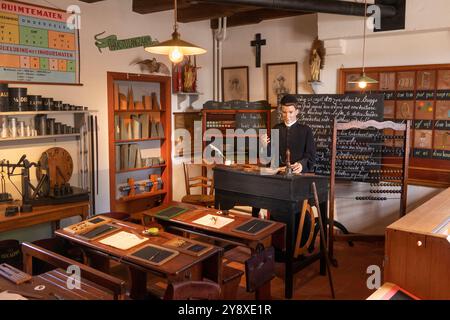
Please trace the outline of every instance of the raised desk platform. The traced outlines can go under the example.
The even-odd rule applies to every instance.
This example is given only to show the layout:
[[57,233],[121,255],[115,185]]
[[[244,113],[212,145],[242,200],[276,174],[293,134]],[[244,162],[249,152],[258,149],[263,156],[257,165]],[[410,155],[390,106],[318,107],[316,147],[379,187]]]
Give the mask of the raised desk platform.
[[53,231],[59,228],[59,220],[76,216],[80,216],[84,220],[89,216],[89,202],[80,202],[63,204],[39,206],[33,207],[33,211],[29,213],[18,213],[17,215],[10,217],[5,217],[4,213],[7,206],[19,206],[22,204],[18,201],[10,203],[4,203],[0,204],[0,232],[3,232],[26,227],[43,223],[52,222]]
[[450,299],[450,187],[386,228],[385,282],[394,283],[422,299]]

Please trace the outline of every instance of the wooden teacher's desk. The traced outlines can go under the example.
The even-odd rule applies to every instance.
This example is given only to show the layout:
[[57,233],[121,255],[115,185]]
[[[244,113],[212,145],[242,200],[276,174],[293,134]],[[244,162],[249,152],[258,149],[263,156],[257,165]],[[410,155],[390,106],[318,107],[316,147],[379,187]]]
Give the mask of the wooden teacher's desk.
[[80,216],[84,220],[88,217],[89,211],[89,202],[81,202],[62,204],[39,206],[34,206],[32,212],[26,213],[18,213],[14,216],[10,217],[6,217],[4,213],[8,206],[19,206],[22,204],[18,201],[11,203],[4,203],[0,204],[0,232],[3,232],[26,227],[43,223],[52,222],[53,231],[59,228],[59,220],[76,216]]
[[329,177],[319,176],[312,174],[293,175],[288,177],[283,175],[271,175],[261,172],[260,168],[248,168],[236,166],[216,166],[214,169],[215,207],[223,210],[230,209],[237,205],[251,206],[255,208],[262,208],[270,210],[270,219],[286,223],[286,249],[284,259],[286,271],[285,284],[285,298],[292,298],[293,292],[293,276],[295,272],[320,258],[320,273],[325,276],[325,260],[319,253],[297,259],[293,258],[295,246],[295,242],[302,200],[313,199],[312,183],[314,182],[318,192],[320,211],[325,225],[328,220],[328,201]]
[[[221,266],[223,248],[212,246],[209,250],[199,255],[188,254],[166,246],[169,241],[185,238],[161,231],[155,236],[145,236],[141,234],[145,230],[144,226],[112,219],[109,219],[111,225],[118,229],[113,233],[109,233],[94,239],[90,240],[62,229],[56,231],[55,234],[76,244],[84,248],[91,258],[91,266],[108,274],[109,259],[113,259],[129,266],[132,284],[130,297],[134,299],[143,299],[146,295],[147,271],[165,278],[169,281],[180,281],[188,279],[193,280],[200,280],[206,278],[220,284],[222,275]],[[119,249],[115,247],[99,242],[117,234],[122,231],[124,231],[129,234],[131,233],[145,241],[126,250]],[[158,253],[149,258],[136,258],[136,251],[144,250],[149,246],[152,248],[159,248],[163,250],[171,250],[176,252],[175,256],[159,265],[148,261],[153,259]]]

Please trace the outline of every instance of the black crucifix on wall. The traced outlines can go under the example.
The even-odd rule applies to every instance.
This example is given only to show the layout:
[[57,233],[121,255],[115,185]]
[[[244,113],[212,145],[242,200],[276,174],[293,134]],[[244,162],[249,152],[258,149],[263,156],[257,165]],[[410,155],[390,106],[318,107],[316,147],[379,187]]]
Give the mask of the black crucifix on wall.
[[251,46],[256,48],[256,68],[259,68],[261,65],[261,46],[266,45],[266,41],[265,39],[261,39],[261,34],[260,33],[256,34],[255,35],[255,40],[251,41]]

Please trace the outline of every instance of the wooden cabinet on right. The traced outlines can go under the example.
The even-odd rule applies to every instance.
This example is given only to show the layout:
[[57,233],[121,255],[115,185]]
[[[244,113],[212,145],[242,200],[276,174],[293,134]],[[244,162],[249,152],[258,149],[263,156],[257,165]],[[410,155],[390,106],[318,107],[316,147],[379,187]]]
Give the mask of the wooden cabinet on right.
[[450,187],[427,202],[411,212],[388,227],[386,233],[385,282],[394,283],[422,299],[450,299]]

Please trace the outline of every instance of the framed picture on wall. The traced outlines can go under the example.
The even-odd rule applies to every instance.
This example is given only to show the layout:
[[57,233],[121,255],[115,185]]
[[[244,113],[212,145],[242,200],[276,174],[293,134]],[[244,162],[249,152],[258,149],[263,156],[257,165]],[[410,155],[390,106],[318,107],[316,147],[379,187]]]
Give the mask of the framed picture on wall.
[[239,66],[237,67],[226,67],[222,68],[222,100],[225,101],[238,100],[249,101],[249,71],[248,66]]
[[297,94],[297,62],[287,62],[285,63],[274,63],[266,65],[266,91],[267,99],[270,105],[274,108],[278,106],[278,102],[280,97],[286,94]]

